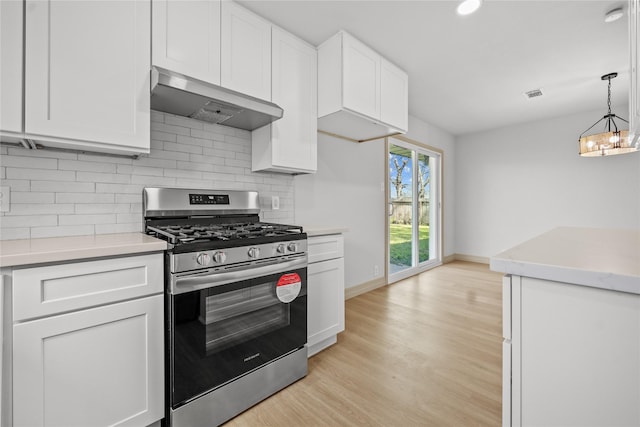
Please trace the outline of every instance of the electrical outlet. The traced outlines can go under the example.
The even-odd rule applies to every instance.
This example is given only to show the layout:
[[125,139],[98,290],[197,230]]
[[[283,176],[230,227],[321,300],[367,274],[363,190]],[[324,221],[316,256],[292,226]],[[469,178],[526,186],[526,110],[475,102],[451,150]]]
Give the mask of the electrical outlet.
[[378,265],[374,265],[373,273],[374,277],[380,276],[379,275],[379,267]]
[[10,211],[10,187],[8,186],[0,186],[0,211],[2,212],[6,212]]
[[272,196],[271,201],[272,209],[274,210],[278,210],[280,206],[279,197],[280,196]]

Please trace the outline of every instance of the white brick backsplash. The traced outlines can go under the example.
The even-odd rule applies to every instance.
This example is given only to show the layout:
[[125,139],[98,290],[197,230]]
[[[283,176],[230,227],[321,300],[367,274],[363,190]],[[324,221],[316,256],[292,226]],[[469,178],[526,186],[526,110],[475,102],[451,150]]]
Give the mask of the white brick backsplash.
[[122,203],[118,204],[114,203],[101,203],[97,204],[78,204],[75,208],[75,214],[98,214],[121,213],[126,213],[130,212],[130,204],[126,203]]
[[213,141],[211,140],[201,138],[197,138],[190,136],[186,136],[178,135],[176,143],[181,144],[185,144],[198,146],[203,147],[211,148],[213,145]]
[[114,184],[100,183],[96,183],[96,193],[126,193],[142,194],[142,186],[134,184]]
[[189,170],[179,169],[168,169],[164,171],[165,176],[168,177],[184,178],[197,179],[202,178],[203,173],[200,171]]
[[31,184],[29,180],[17,180],[3,179],[1,185],[10,187],[12,192],[15,191],[30,191],[31,188]]
[[74,204],[55,204],[51,203],[31,204],[14,203],[12,200],[11,207],[11,211],[6,214],[11,216],[18,215],[31,215],[54,214],[74,214]]
[[95,225],[72,225],[70,226],[42,227],[35,227],[31,228],[31,238],[37,238],[58,237],[78,235],[86,235],[95,234]]
[[55,193],[56,203],[66,203],[83,204],[106,203],[113,203],[115,199],[116,203],[119,203],[115,198],[114,194],[86,193]]
[[[1,240],[91,234],[101,234],[142,231],[142,188],[149,186],[165,186],[187,188],[232,190],[237,189],[259,191],[262,205],[262,218],[268,221],[291,223],[293,219],[293,177],[285,174],[251,172],[251,132],[152,111],[151,136],[152,141],[151,152],[136,159],[98,154],[40,150],[26,150],[20,147],[0,145],[0,185],[11,187],[12,196],[11,211],[0,214],[0,236]],[[272,194],[280,196],[280,209],[272,212],[270,202]]]
[[44,169],[18,168],[7,167],[6,172],[7,179],[21,179],[40,180],[63,181],[74,181],[76,176],[75,171],[68,171]]
[[179,169],[190,170],[194,170],[204,172],[212,172],[217,169],[217,166],[213,164],[207,163],[185,162],[177,162]]
[[[40,169],[58,169],[58,160],[49,158],[26,157],[14,155],[14,156],[7,155],[0,158],[0,165],[7,167],[25,168]],[[24,150],[23,153],[27,153],[29,151]]]
[[118,165],[117,172],[119,174],[133,174],[137,175],[158,176],[163,176],[163,169],[156,167],[141,166],[135,165]]
[[56,202],[55,193],[37,192],[33,192],[11,191],[10,197],[12,205],[20,203],[27,204],[34,204],[47,203],[52,204]]
[[[131,183],[131,176],[124,174],[118,174],[83,172],[76,172],[76,180],[79,182],[93,182],[114,183],[127,184]],[[131,167],[127,165],[126,167]]]
[[82,215],[59,215],[59,225],[65,226],[66,225],[71,225],[78,224],[82,225],[91,224],[110,224],[116,222],[117,214],[86,214]]
[[[140,184],[144,186],[156,186],[160,187],[167,186],[174,186],[176,182],[176,178],[170,177],[145,176],[140,176],[136,175],[132,177],[132,184]],[[142,187],[140,187],[140,192],[142,191]]]
[[54,226],[58,224],[58,219],[57,215],[27,215],[22,216],[6,216],[0,217],[0,225],[2,229],[9,228],[34,227],[41,226]]
[[[3,227],[0,231],[0,240],[26,239],[30,238],[30,228],[5,228]],[[1,220],[0,223],[1,225]]]
[[130,194],[116,194],[115,197],[115,203],[141,203],[142,197],[142,191],[138,195]]
[[96,184],[94,183],[65,182],[61,181],[31,181],[31,191],[48,192],[84,192],[91,193],[95,192]]
[[189,154],[189,162],[199,163],[203,163],[211,165],[216,165],[220,166],[225,164],[225,158],[220,156],[200,154]]
[[58,168],[62,170],[70,170],[92,172],[96,172],[109,173],[113,174],[116,172],[117,164],[99,162],[102,158],[96,157],[94,161],[63,160],[58,160]]

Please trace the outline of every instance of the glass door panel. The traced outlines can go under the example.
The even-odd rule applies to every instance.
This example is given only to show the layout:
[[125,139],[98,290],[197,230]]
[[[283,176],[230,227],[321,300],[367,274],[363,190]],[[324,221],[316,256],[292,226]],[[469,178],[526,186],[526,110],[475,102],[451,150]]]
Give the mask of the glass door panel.
[[389,238],[389,258],[390,262],[389,267],[390,274],[404,270],[413,266],[413,219],[414,215],[413,208],[413,151],[391,144],[389,154],[390,199]]
[[389,283],[408,277],[440,263],[439,244],[440,235],[438,227],[440,215],[439,190],[440,153],[432,151],[396,138],[390,139],[388,155],[389,181],[388,201],[389,205],[388,231],[389,251],[388,279]]
[[419,244],[418,259],[418,264],[430,259],[429,242],[430,220],[430,175],[429,156],[422,153],[418,153],[418,168],[417,172],[418,178],[417,182],[418,186],[417,192],[418,198],[417,202],[418,214],[418,240]]

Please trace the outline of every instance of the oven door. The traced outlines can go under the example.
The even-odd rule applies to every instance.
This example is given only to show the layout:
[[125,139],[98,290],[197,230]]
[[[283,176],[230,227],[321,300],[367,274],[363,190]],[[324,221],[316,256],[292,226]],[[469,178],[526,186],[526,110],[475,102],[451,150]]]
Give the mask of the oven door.
[[307,267],[287,269],[286,262],[279,271],[273,272],[276,266],[259,267],[255,270],[272,272],[258,277],[221,284],[216,282],[217,274],[210,275],[211,286],[203,288],[207,276],[197,276],[197,290],[169,295],[168,318],[171,344],[170,350],[171,406],[174,409],[234,379],[305,345],[307,340]]

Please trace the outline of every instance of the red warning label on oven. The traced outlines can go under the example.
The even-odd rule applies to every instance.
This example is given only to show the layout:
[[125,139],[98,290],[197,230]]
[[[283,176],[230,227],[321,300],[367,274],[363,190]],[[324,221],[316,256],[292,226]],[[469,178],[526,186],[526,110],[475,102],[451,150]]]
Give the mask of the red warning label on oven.
[[281,276],[276,285],[276,293],[279,300],[285,303],[288,303],[292,301],[299,295],[301,288],[301,280],[300,276],[296,273],[289,273]]

